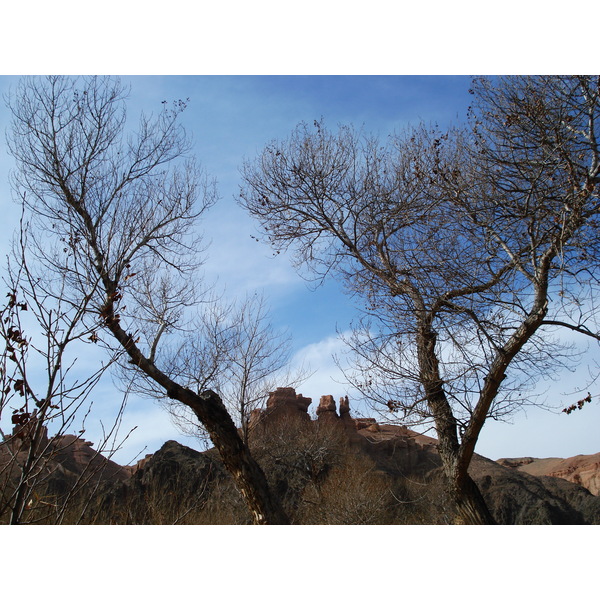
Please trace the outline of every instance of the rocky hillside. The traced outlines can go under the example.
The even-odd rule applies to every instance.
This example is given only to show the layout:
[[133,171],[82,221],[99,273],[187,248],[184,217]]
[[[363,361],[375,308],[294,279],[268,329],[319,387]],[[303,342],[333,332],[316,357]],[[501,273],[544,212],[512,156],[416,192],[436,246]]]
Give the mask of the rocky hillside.
[[[373,419],[352,419],[348,398],[340,398],[339,409],[331,396],[321,396],[314,421],[307,412],[312,400],[297,394],[292,388],[280,388],[271,394],[265,410],[255,411],[251,419],[251,450],[265,471],[273,490],[280,496],[294,524],[381,524],[452,523],[453,516],[445,497],[435,439],[414,432],[404,427],[379,424]],[[245,524],[250,522],[250,515],[214,449],[201,453],[169,440],[157,453],[148,456],[133,467],[121,467],[109,461],[90,471],[98,474],[93,481],[93,494],[85,495],[85,506],[74,511],[81,523],[135,523]],[[476,455],[471,466],[471,473],[498,522],[508,524],[573,524],[600,523],[600,497],[591,483],[594,460],[558,459],[505,459],[495,462]],[[54,440],[54,493],[63,473],[87,472],[85,465],[104,460],[87,443],[80,440]]]
[[558,458],[505,458],[498,460],[498,464],[532,475],[558,477],[577,484],[587,489],[596,496],[600,495],[600,453],[590,455],[580,455],[566,459]]
[[81,515],[81,508],[100,486],[111,483],[127,481],[131,476],[130,468],[118,465],[95,450],[92,443],[73,435],[66,435],[49,438],[46,427],[40,427],[37,447],[41,450],[35,454],[30,453],[31,440],[39,422],[33,418],[24,425],[16,425],[11,435],[0,443],[0,523],[9,523],[20,481],[24,481],[20,487],[26,491],[26,501],[23,522],[28,523],[73,521],[74,515],[67,515],[67,509],[78,507]]

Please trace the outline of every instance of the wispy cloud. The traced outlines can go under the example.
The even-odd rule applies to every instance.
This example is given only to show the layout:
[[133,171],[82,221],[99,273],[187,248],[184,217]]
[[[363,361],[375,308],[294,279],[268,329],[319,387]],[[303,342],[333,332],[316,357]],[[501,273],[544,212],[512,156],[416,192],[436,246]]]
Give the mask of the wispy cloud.
[[257,242],[255,225],[248,216],[237,206],[216,206],[202,223],[204,239],[208,246],[205,255],[204,272],[208,283],[217,281],[217,288],[226,287],[228,295],[239,296],[257,290],[266,290],[271,295],[283,290],[303,287],[304,283],[298,276],[286,257],[274,256],[267,245]]

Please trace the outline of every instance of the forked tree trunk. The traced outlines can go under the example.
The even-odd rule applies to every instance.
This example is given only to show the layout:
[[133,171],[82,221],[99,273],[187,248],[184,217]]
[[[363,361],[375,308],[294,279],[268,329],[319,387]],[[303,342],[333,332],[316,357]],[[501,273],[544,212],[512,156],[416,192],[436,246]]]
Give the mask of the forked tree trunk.
[[470,462],[470,455],[468,461],[463,454],[461,461],[461,447],[457,432],[457,421],[447,400],[443,385],[436,353],[436,335],[431,326],[431,322],[423,319],[417,338],[418,357],[428,405],[434,417],[438,439],[438,449],[447,483],[447,490],[456,512],[455,523],[460,524],[496,524],[477,486],[468,474],[467,470]]
[[470,461],[459,461],[461,447],[453,431],[448,428],[438,428],[438,451],[442,461],[443,471],[446,478],[446,488],[451,502],[455,511],[455,524],[492,525],[496,523],[478,487],[467,472]]

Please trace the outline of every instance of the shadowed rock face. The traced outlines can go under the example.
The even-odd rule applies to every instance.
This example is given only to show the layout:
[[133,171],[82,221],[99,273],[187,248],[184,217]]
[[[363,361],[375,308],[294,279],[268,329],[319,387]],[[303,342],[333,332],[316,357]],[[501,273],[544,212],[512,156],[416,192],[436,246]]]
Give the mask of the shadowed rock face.
[[[0,443],[0,523],[7,523],[18,515],[19,522],[48,524],[59,523],[78,523],[82,521],[86,506],[99,489],[116,485],[130,479],[130,469],[119,465],[94,449],[92,443],[73,435],[65,435],[48,438],[46,427],[36,426],[35,435],[32,427],[16,427],[12,434]],[[24,504],[17,504],[19,495]],[[22,506],[23,512],[13,510]],[[39,423],[28,423],[28,425],[39,425]]]
[[147,456],[136,465],[130,478],[107,487],[99,497],[97,503],[101,517],[99,522],[109,522],[121,524],[173,524],[190,509],[201,506],[206,500],[209,492],[215,481],[226,477],[226,472],[221,462],[211,453],[201,453],[171,440],[167,442],[155,453]]
[[[66,476],[74,478],[83,476],[91,481],[102,479],[123,481],[128,479],[131,473],[130,468],[121,466],[107,458],[93,448],[93,443],[73,435],[65,435],[48,438],[47,428],[43,426],[38,448],[43,457],[41,461],[44,465],[44,469],[49,473],[56,471]],[[31,437],[22,435],[23,427],[15,427],[13,434],[0,445],[0,465],[5,465],[10,462],[14,463],[13,471],[18,471],[18,465],[24,463],[28,454],[31,443]]]
[[592,495],[587,489],[562,479],[544,476],[534,476],[510,467],[506,467],[476,454],[469,471],[481,491],[492,513],[499,523],[515,524],[600,524],[600,498]]
[[[600,523],[600,500],[593,497],[588,490],[581,487],[582,481],[595,482],[593,474],[585,479],[586,474],[598,466],[600,455],[562,460],[557,464],[548,465],[547,471],[528,471],[531,466],[539,463],[538,459],[525,459],[522,468],[516,471],[513,464],[502,465],[476,454],[469,472],[478,484],[489,506],[498,522],[508,524],[567,524]],[[403,426],[380,424],[374,419],[351,417],[348,397],[340,398],[340,415],[336,411],[336,402],[330,394],[321,397],[316,411],[318,423],[324,425],[344,424],[348,439],[363,452],[373,459],[378,469],[393,477],[404,477],[409,473],[420,476],[439,470],[440,464],[436,439],[414,432]],[[267,419],[269,409],[303,416],[311,401],[296,395],[291,388],[282,388],[271,394],[267,408]],[[569,473],[568,481],[555,478],[565,471]]]
[[55,438],[51,442],[52,450],[54,454],[54,459],[65,468],[74,473],[78,474],[97,471],[102,473],[102,477],[106,479],[113,479],[124,481],[130,477],[130,470],[106,458],[93,448],[93,443],[72,435],[66,435]]
[[345,420],[351,418],[350,413],[349,400],[347,396],[343,397],[345,398],[340,398],[340,417]]

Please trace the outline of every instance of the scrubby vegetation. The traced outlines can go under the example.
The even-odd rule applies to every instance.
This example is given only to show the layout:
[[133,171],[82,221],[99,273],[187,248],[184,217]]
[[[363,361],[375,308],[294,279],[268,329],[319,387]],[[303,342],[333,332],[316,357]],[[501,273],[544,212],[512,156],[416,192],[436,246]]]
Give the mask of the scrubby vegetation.
[[[255,430],[250,438],[251,450],[267,476],[269,485],[295,525],[326,525],[445,524],[460,523],[447,492],[440,460],[434,446],[406,446],[401,436],[378,442],[368,436],[362,436],[338,423],[281,419],[265,428]],[[156,453],[140,462],[135,471],[127,477],[106,465],[103,469],[81,468],[92,476],[73,495],[74,482],[85,478],[68,470],[68,456],[64,453],[60,460],[46,462],[49,474],[25,512],[25,522],[79,524],[194,524],[199,525],[252,524],[253,517],[214,448],[200,453],[170,440]],[[573,483],[550,477],[533,477],[477,456],[472,473],[496,521],[507,524],[571,524],[600,523],[600,498]]]

